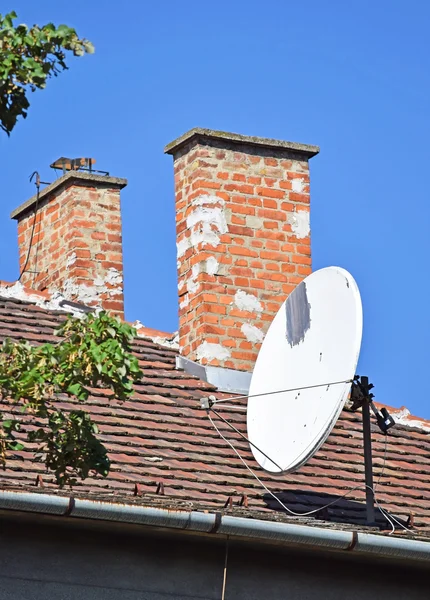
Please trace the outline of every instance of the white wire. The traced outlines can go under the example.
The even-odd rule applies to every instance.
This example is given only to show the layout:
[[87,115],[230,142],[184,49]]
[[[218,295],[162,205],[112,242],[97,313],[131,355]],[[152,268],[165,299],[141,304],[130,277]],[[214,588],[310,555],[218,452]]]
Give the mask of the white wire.
[[268,392],[264,392],[259,394],[234,396],[222,399],[216,399],[211,402],[214,404],[221,403],[233,400],[260,397],[288,392],[299,391],[306,389],[312,389],[320,387],[328,387],[334,385],[349,383],[353,383],[353,380],[349,379],[350,380],[345,380],[333,382],[311,385],[288,389],[279,390]]
[[[288,508],[261,480],[254,472],[233,445],[221,432],[213,420],[208,412],[206,412],[211,423],[219,435],[232,449],[247,469],[264,489],[281,505],[281,507],[289,513],[295,516],[307,516],[321,511],[340,501],[357,489],[361,489],[361,485],[350,489],[348,492],[324,506],[304,513],[298,513]],[[372,491],[376,505],[385,519],[390,523],[392,530],[389,534],[390,535],[395,531],[395,527],[391,518],[395,520],[400,526],[409,531],[410,530],[406,528],[393,517],[392,518],[391,514],[389,518],[385,511],[379,504],[376,498],[374,488],[365,484],[366,489],[367,487]],[[382,472],[377,482],[382,477]]]
[[[393,524],[390,519],[387,515],[389,514],[385,509],[379,506],[376,497],[376,489],[380,482],[385,470],[386,460],[388,441],[388,437],[386,434],[385,437],[384,454],[382,467],[377,481],[374,487],[373,491],[375,502],[381,512],[385,513],[387,520],[391,522],[391,526],[393,527]],[[405,526],[393,516],[390,515],[391,519],[394,521],[402,528],[407,531],[413,534],[409,528]],[[390,535],[394,532],[392,531]]]
[[[245,411],[248,409],[244,406],[240,406],[228,405],[223,405],[223,408],[227,408],[232,409]],[[214,403],[215,405],[215,402]]]
[[385,470],[386,459],[387,449],[387,443],[388,437],[389,436],[385,435],[385,444],[384,451],[383,464],[377,482],[374,486],[374,490],[376,491],[376,489],[380,482]]

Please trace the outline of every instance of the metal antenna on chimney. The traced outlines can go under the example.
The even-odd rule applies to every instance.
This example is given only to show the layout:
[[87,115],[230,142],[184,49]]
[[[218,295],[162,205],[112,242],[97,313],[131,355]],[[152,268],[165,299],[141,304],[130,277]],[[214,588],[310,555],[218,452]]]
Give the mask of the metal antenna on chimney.
[[61,170],[63,174],[69,171],[77,171],[101,174],[108,176],[110,172],[104,171],[96,170],[92,167],[97,161],[93,158],[86,158],[82,157],[73,159],[65,157],[60,157],[49,166],[55,170]]
[[[39,202],[40,189],[40,185],[45,182],[41,182],[39,172],[34,170],[29,179],[31,183],[33,179],[35,179],[36,193],[36,199],[34,213],[33,222],[30,237],[29,245],[25,262],[23,267],[18,278],[19,282],[26,271],[32,247],[33,240],[36,222]],[[26,272],[37,273],[37,271],[28,271]]]

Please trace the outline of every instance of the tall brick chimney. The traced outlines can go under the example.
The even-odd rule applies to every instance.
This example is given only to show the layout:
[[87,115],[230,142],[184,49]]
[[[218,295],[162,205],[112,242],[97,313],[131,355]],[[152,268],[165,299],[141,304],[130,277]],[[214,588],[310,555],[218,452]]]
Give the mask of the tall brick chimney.
[[319,152],[319,147],[196,128],[166,146],[165,151],[174,158],[176,208],[179,305],[179,343],[182,356],[203,365],[219,366],[245,371],[252,370],[264,334],[283,300],[311,270],[310,230],[309,159]]
[[[37,198],[33,197],[12,212],[11,217],[18,221],[19,263],[22,283],[36,290],[59,291],[68,300],[92,306],[100,306],[122,317],[124,311],[122,241],[120,202],[120,190],[128,184],[126,180],[87,172],[69,171],[40,192],[36,215],[35,213]],[[31,240],[34,220],[35,224],[33,236]]]

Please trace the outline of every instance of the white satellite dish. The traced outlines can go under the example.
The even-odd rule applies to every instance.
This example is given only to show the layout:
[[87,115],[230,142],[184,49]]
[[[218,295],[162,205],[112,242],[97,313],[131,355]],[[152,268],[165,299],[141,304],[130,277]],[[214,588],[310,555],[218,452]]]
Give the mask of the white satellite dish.
[[[313,456],[329,435],[347,399],[356,370],[362,337],[362,308],[360,295],[356,282],[346,270],[338,267],[328,267],[315,272],[298,285],[283,304],[274,319],[265,337],[256,362],[250,385],[247,414],[248,435],[254,457],[263,469],[272,472],[290,472],[300,467]],[[294,389],[298,390],[272,393]]]

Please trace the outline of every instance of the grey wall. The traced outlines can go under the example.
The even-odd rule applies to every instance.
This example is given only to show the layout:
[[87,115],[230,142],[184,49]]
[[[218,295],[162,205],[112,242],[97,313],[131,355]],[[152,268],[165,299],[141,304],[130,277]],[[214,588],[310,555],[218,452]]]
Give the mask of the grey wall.
[[[0,599],[37,600],[52,598],[63,600],[93,599],[113,600],[220,599],[225,553],[225,540],[172,536],[167,533],[156,534],[146,529],[128,526],[110,526],[108,531],[99,525],[89,527],[76,520],[14,517],[4,513],[0,517]],[[430,585],[426,571],[404,566],[381,563],[360,563],[351,556],[344,558],[334,554],[304,554],[270,546],[255,548],[230,541],[226,600],[282,599],[355,600],[374,598],[380,600],[417,600],[430,598]]]

